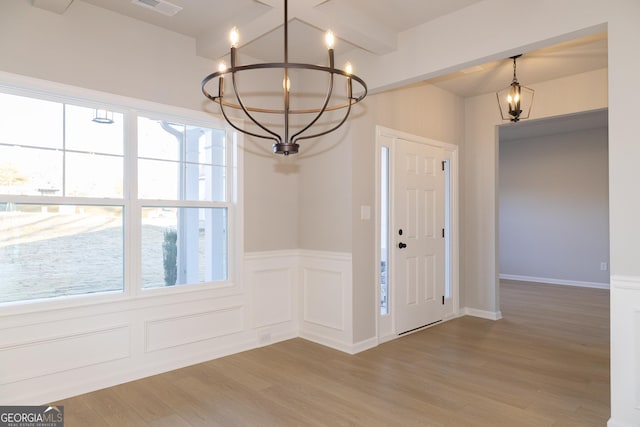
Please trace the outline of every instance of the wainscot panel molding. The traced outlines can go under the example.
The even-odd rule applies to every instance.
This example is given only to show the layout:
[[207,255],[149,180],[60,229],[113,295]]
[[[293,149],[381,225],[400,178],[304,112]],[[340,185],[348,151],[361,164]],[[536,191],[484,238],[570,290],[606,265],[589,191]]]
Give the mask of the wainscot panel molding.
[[352,325],[352,254],[301,250],[246,253],[240,262],[242,267],[239,282],[214,288],[156,290],[136,296],[110,295],[70,302],[62,301],[40,307],[31,304],[24,311],[19,307],[11,307],[0,315],[0,405],[37,405],[55,401],[296,337],[301,337],[352,354],[374,347],[378,344],[376,337],[354,344]]
[[215,310],[180,316],[169,317],[145,322],[145,337],[146,341],[145,352],[151,352],[206,340],[222,336],[241,332],[243,327],[243,320],[242,305],[219,310]]
[[300,328],[300,336],[315,342],[350,353],[354,353],[352,322],[353,315],[352,304],[352,258],[350,253],[321,252],[304,250],[300,252],[300,285],[299,305],[301,309]]
[[244,276],[248,284],[250,308],[249,322],[256,331],[259,344],[266,345],[298,336],[298,325],[295,302],[296,298],[300,255],[298,250],[284,251],[254,252],[246,254],[244,260],[245,272]]
[[257,335],[247,320],[247,287],[232,285],[198,290],[171,289],[164,293],[153,292],[139,296],[114,300],[98,295],[96,299],[86,298],[87,304],[79,304],[75,299],[72,306],[61,306],[56,302],[52,308],[45,304],[39,312],[32,303],[26,312],[20,312],[16,306],[0,315],[0,404],[29,405],[42,404],[172,370],[254,348],[260,345]]
[[628,427],[640,425],[640,277],[620,276],[611,276],[611,305],[618,308],[611,311],[611,346],[617,349],[611,356],[612,413],[617,415],[609,420],[608,427]]
[[[125,358],[130,356],[129,325],[119,325],[96,330],[90,330],[80,333],[52,336],[46,339],[39,339],[13,345],[6,345],[0,348],[0,365],[4,368],[0,372],[0,384],[4,385],[89,366]],[[21,369],[7,369],[19,365]]]
[[498,278],[506,280],[522,281],[536,283],[560,285],[592,288],[603,289],[610,289],[610,283],[603,283],[579,281],[567,280],[562,279],[548,278],[528,276],[507,274],[500,274]]

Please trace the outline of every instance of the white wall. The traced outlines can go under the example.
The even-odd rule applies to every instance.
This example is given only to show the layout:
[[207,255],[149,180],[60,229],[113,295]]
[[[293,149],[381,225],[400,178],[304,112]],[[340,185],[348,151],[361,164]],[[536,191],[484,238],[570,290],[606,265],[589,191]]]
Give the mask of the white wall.
[[542,281],[553,283],[608,287],[609,279],[608,268],[601,270],[601,263],[609,264],[608,179],[608,155],[607,126],[550,135],[505,140],[501,137],[499,149],[499,253],[500,276],[521,280]]

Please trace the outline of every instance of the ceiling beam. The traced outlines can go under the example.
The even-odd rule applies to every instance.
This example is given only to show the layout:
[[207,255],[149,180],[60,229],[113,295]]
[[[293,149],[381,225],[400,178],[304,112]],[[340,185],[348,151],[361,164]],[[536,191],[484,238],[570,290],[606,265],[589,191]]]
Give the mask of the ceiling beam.
[[[395,50],[397,46],[397,37],[395,33],[378,22],[367,17],[347,4],[340,4],[340,13],[336,13],[333,8],[331,14],[323,11],[321,6],[329,1],[325,0],[297,0],[289,4],[288,16],[289,20],[297,19],[306,24],[324,31],[330,29],[335,33],[337,37],[349,43],[372,53],[379,55],[386,54]],[[241,34],[240,45],[245,45],[278,28],[283,24],[284,12],[284,3],[280,0],[261,0],[257,2],[272,7],[269,11],[254,20],[235,24],[239,29]],[[196,41],[196,51],[199,56],[215,59],[225,56],[229,51],[229,45],[227,33],[231,28],[231,22],[229,28],[215,28],[200,35]]]
[[35,7],[50,11],[59,14],[63,14],[68,8],[74,0],[32,0],[32,5]]
[[[277,5],[261,16],[251,21],[230,24],[229,28],[216,28],[200,35],[196,41],[196,53],[200,56],[206,57],[214,59],[223,57],[229,53],[230,45],[228,32],[234,25],[240,30],[240,46],[245,45],[276,29],[283,24],[283,5]],[[259,2],[267,4],[276,2],[273,0],[263,0]]]
[[340,6],[340,14],[333,13],[329,15],[317,7],[327,2],[322,0],[297,0],[295,10],[295,17],[309,25],[324,31],[330,28],[337,37],[365,50],[378,55],[388,54],[397,48],[397,37],[395,33],[378,22],[367,17],[344,2]]

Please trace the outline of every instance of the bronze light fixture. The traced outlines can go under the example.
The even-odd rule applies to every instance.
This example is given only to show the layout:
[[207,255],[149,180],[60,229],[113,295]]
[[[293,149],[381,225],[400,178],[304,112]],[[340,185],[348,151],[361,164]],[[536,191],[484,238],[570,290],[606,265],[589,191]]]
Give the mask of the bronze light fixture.
[[509,120],[512,122],[517,122],[521,119],[525,119],[529,118],[531,108],[534,94],[534,90],[520,85],[517,79],[516,72],[516,60],[523,55],[517,55],[510,58],[513,60],[513,79],[511,84],[506,88],[501,90],[496,94],[501,115],[503,120]]
[[[351,111],[351,107],[364,99],[367,93],[367,87],[364,81],[353,73],[350,64],[346,65],[344,70],[335,68],[333,47],[335,39],[332,32],[328,31],[325,36],[328,53],[328,66],[288,62],[288,1],[284,0],[284,62],[259,63],[246,65],[237,65],[237,52],[239,36],[236,27],[230,32],[231,47],[230,52],[231,66],[227,68],[225,64],[221,63],[218,71],[205,77],[201,84],[203,95],[219,105],[221,113],[230,126],[243,133],[255,137],[274,141],[273,150],[276,154],[288,155],[298,153],[299,141],[325,135],[336,130],[345,123]],[[265,108],[249,105],[243,100],[243,95],[239,92],[237,82],[239,74],[245,71],[268,69],[282,69],[283,81],[282,108]],[[288,75],[294,69],[327,73],[328,83],[326,95],[317,108],[301,109],[291,108],[291,82]],[[344,110],[344,114],[334,127],[313,131],[313,127],[326,111]],[[248,131],[235,124],[227,111],[228,107],[240,111],[261,130],[256,132]],[[272,124],[258,121],[257,114],[282,115],[282,135],[271,128]],[[346,99],[333,99],[335,79],[344,79],[346,83]],[[304,115],[308,118],[299,130],[290,128],[290,115]],[[224,77],[230,75],[233,94],[230,101],[224,90]],[[353,81],[359,86],[359,95],[353,95]],[[212,82],[217,82],[217,88]]]

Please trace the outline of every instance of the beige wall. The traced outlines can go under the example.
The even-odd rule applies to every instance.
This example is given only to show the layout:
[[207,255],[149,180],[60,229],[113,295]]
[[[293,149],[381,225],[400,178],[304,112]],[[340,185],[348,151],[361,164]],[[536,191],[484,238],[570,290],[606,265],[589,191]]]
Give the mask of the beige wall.
[[293,157],[287,158],[273,155],[271,141],[264,141],[253,138],[245,138],[244,151],[244,180],[245,239],[244,244],[246,252],[292,249],[299,248],[299,238],[300,216],[298,201],[298,195],[300,190],[299,167]]
[[375,213],[375,126],[378,125],[452,144],[461,144],[463,140],[464,124],[464,104],[462,98],[430,85],[418,85],[418,86],[391,91],[372,96],[366,100],[367,114],[351,122],[352,184],[351,219],[353,226],[351,238],[353,251],[353,291],[354,341],[358,342],[376,335],[375,324],[375,303],[377,296],[375,260],[375,220],[360,220],[360,206],[370,206]]

